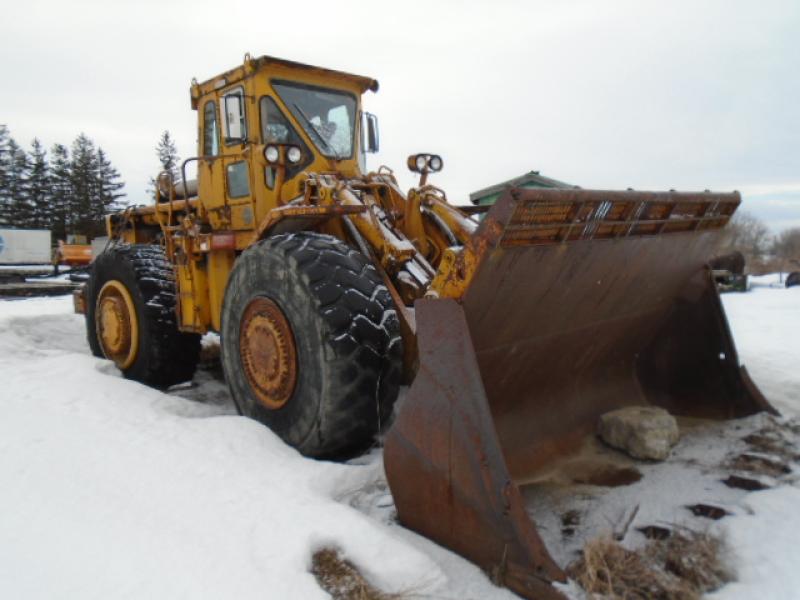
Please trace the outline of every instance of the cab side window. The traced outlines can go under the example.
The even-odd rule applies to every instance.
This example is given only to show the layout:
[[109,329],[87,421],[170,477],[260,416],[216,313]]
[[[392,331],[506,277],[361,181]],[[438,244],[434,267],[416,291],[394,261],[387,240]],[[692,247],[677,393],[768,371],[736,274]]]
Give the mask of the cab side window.
[[207,102],[204,106],[203,147],[203,156],[216,156],[219,152],[219,131],[217,119],[216,103],[212,100]]
[[241,86],[223,95],[222,107],[225,118],[225,145],[242,144],[247,136],[246,131],[247,131],[245,114],[244,90]]

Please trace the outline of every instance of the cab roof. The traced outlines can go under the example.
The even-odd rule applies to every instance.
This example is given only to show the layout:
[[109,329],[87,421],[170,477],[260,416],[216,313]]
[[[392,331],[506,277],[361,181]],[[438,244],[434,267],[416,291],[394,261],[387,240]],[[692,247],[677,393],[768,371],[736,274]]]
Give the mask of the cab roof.
[[253,59],[247,54],[242,65],[200,83],[193,79],[190,92],[192,108],[196,109],[199,98],[208,93],[242,80],[255,73],[271,66],[278,66],[298,71],[310,72],[326,79],[337,80],[356,85],[362,93],[369,91],[377,92],[379,85],[378,81],[372,78],[335,70],[328,69],[302,63],[265,55]]

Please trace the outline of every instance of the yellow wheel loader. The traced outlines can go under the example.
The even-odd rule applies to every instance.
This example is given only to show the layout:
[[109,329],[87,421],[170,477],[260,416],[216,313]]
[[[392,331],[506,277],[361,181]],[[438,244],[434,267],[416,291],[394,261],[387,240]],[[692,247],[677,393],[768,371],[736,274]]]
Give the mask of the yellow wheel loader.
[[[113,360],[126,377],[162,388],[191,378],[198,360],[201,333],[219,331],[225,375],[239,412],[262,422],[308,457],[346,457],[364,450],[386,428],[384,463],[400,522],[476,562],[498,582],[529,598],[560,598],[552,583],[566,578],[545,547],[522,501],[520,486],[579,447],[604,412],[627,405],[658,405],[677,415],[729,418],[771,409],[740,364],[707,263],[720,231],[740,204],[739,194],[616,191],[510,189],[491,207],[456,207],[427,179],[443,167],[440,156],[423,153],[409,157],[408,166],[421,177],[417,186],[403,194],[390,168],[366,172],[365,153],[378,151],[377,118],[361,110],[361,95],[379,88],[373,79],[273,58],[247,56],[241,66],[191,87],[191,105],[198,115],[198,154],[183,163],[180,174],[161,173],[153,205],[129,208],[106,219],[110,245],[94,262],[90,281],[76,298],[77,309],[85,314],[89,346],[95,354]],[[186,180],[186,164],[196,163],[197,181]],[[411,388],[393,412],[399,385]]]

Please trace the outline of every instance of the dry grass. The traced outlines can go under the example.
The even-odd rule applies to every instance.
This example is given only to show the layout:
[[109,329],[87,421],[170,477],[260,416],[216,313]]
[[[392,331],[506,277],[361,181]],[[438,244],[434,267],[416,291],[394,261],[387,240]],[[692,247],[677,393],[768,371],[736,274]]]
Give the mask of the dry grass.
[[650,541],[646,547],[639,551],[628,550],[609,537],[590,540],[584,547],[582,557],[567,568],[569,576],[578,582],[591,598],[602,598],[610,600],[697,600],[706,592],[716,589],[731,579],[731,575],[724,567],[721,560],[722,542],[709,534],[684,530],[676,532],[666,539]]
[[794,458],[794,454],[791,452],[791,448],[783,438],[774,432],[764,429],[742,438],[748,445],[755,450],[767,454],[771,454],[786,458]]
[[665,573],[651,567],[646,557],[639,553],[625,549],[618,543],[609,537],[591,540],[584,546],[582,558],[568,567],[568,573],[592,598],[607,598],[611,600],[691,600],[693,596],[682,594],[681,586]]
[[367,582],[354,565],[341,557],[337,550],[325,548],[315,552],[312,558],[312,566],[311,571],[315,576],[321,588],[330,594],[334,600],[398,600],[402,596],[382,593]]
[[653,560],[657,565],[662,565],[667,572],[679,578],[683,583],[687,584],[700,595],[705,592],[716,590],[733,579],[733,574],[723,563],[724,546],[721,539],[706,532],[698,532],[685,529],[675,533],[661,543],[652,544],[647,548]]
[[797,451],[797,437],[800,433],[800,424],[797,420],[781,423],[772,418],[765,426],[742,439],[756,452],[774,456],[789,462],[800,462],[800,455]]
[[729,464],[730,468],[739,471],[744,471],[761,475],[765,475],[776,478],[786,475],[791,473],[791,468],[781,462],[753,454],[743,453],[733,459]]

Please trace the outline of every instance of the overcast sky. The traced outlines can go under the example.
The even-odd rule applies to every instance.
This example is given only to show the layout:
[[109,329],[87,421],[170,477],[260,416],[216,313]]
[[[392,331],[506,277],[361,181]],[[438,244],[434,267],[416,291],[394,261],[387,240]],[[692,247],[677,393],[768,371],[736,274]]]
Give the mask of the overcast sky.
[[55,142],[69,143],[82,131],[102,146],[123,175],[130,202],[146,202],[147,181],[159,168],[153,149],[162,130],[171,130],[183,158],[196,154],[196,113],[190,109],[188,87],[193,76],[202,81],[241,63],[244,53],[267,54],[370,76],[380,80],[380,92],[366,95],[365,106],[380,118],[381,152],[369,166],[388,165],[397,171],[405,188],[415,181],[404,167],[406,155],[419,151],[437,152],[445,158],[444,172],[434,178],[456,204],[465,203],[470,192],[531,170],[584,187],[741,190],[746,209],[764,218],[773,229],[800,225],[800,2],[796,0],[725,1],[507,2],[412,1],[394,2],[149,1],[0,0],[5,23],[0,41],[0,120],[24,146],[36,135],[48,146]]

